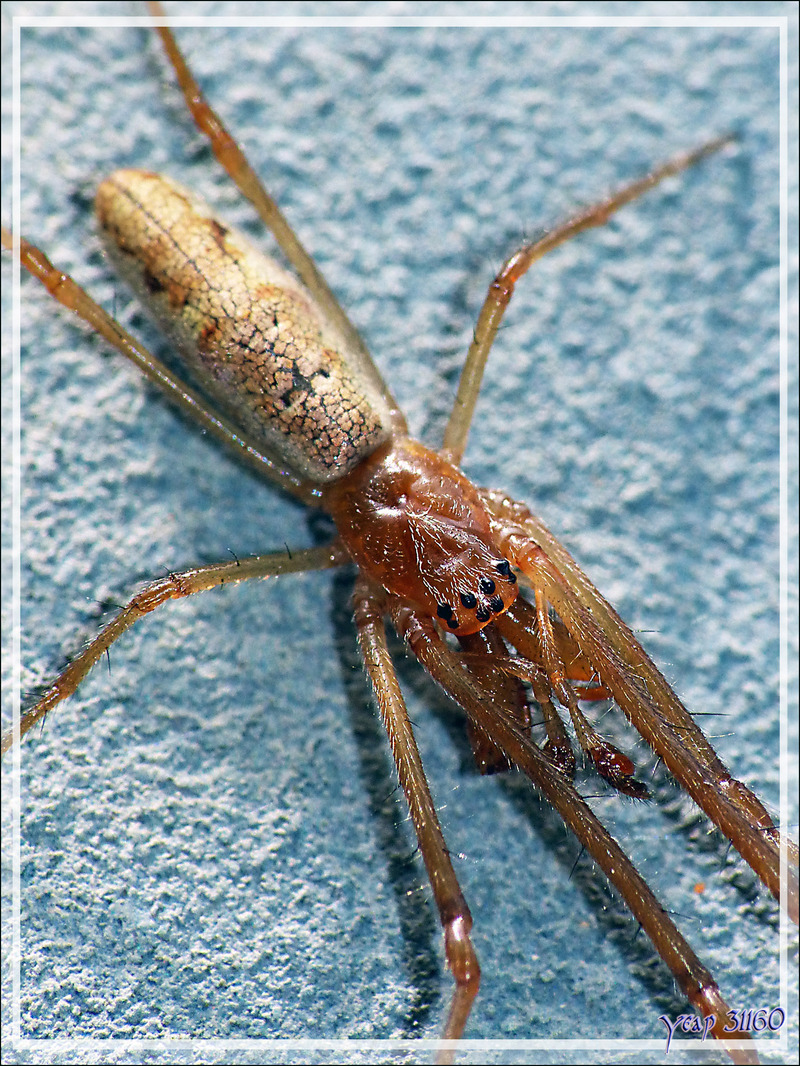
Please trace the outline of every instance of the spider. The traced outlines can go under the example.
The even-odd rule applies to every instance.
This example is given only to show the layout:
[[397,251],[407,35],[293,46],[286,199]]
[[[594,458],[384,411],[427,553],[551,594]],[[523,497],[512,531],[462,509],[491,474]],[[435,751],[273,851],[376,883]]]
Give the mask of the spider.
[[[278,598],[279,596],[283,595],[283,587],[289,582],[278,582],[276,588],[270,588],[267,590],[260,590],[262,596],[268,596],[269,609],[270,613],[274,611],[279,614],[282,609],[282,605]],[[210,547],[209,551],[216,551],[218,555],[218,542],[214,542],[216,543]],[[116,664],[119,659],[121,653],[117,652],[114,658],[115,672],[117,668]],[[289,625],[288,620],[279,628],[283,629],[285,627],[288,631]],[[686,194],[682,190],[680,198],[682,204]],[[490,469],[490,474],[483,477],[482,480],[488,481],[492,473]],[[494,364],[490,364],[490,373],[495,370]],[[482,955],[485,961],[486,952],[485,947],[482,951]],[[314,602],[317,607],[319,606],[319,601],[315,596]],[[451,808],[457,805],[457,802],[451,801],[450,806]],[[484,989],[482,989],[481,996],[483,996],[487,981],[484,981]],[[96,587],[96,583],[94,580],[91,586],[93,590]],[[230,594],[226,599],[226,603],[230,603]],[[515,495],[523,495],[521,492],[515,491]],[[431,771],[431,777],[435,778],[435,772]],[[607,807],[604,807],[603,813],[606,815]],[[127,576],[130,580],[130,570],[129,568]],[[225,541],[226,545],[228,542],[235,543],[235,542],[229,539],[229,541]],[[492,477],[492,480],[497,481],[498,477]],[[237,542],[236,547],[238,553],[239,547]],[[179,661],[176,656],[176,666]],[[458,794],[456,797],[456,801],[458,801]],[[536,214],[539,214],[538,208]],[[239,592],[244,591],[241,588]],[[500,370],[501,375],[502,377],[502,370]],[[141,566],[145,566],[144,562]],[[163,722],[161,727],[163,730]],[[496,402],[494,406],[496,409]],[[693,180],[691,177],[690,182]],[[492,416],[490,413],[490,419]],[[564,213],[562,209],[562,214]],[[280,543],[280,538],[278,542]]]

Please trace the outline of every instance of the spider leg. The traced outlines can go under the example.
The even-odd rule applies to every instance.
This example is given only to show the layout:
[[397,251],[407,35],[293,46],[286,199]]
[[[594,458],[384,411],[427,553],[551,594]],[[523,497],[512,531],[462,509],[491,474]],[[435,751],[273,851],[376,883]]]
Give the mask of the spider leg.
[[[612,744],[597,733],[580,709],[578,701],[583,695],[575,691],[569,682],[574,680],[563,659],[576,646],[560,620],[551,618],[543,594],[535,590],[536,608],[520,597],[501,615],[496,618],[494,626],[506,641],[517,649],[523,657],[510,657],[504,649],[494,656],[482,655],[479,661],[485,663],[484,672],[493,663],[495,670],[526,681],[532,685],[535,698],[541,709],[548,738],[542,749],[558,769],[572,779],[575,771],[575,759],[571,744],[560,716],[552,701],[554,695],[569,714],[581,748],[599,774],[617,789],[634,798],[648,798],[647,787],[633,777],[635,767],[631,760]],[[574,672],[587,679],[594,673],[585,661],[573,662]],[[463,659],[471,672],[475,672],[478,656],[469,652]],[[612,694],[600,685],[591,690],[594,698],[607,698]],[[497,699],[497,686],[490,686],[495,703]]]
[[457,466],[462,459],[487,359],[505,311],[511,299],[517,282],[538,259],[585,230],[605,224],[613,213],[638,198],[668,177],[676,175],[729,144],[735,139],[731,134],[711,140],[692,151],[675,156],[644,177],[625,186],[605,200],[582,211],[548,233],[539,240],[524,246],[509,258],[490,285],[480,312],[462,372],[456,397],[445,432],[442,453]]
[[746,1032],[727,1033],[723,1031],[728,1019],[728,1008],[711,974],[702,964],[627,856],[580,796],[570,781],[554,768],[550,760],[532,740],[524,734],[507,710],[464,665],[439,634],[433,621],[396,601],[391,609],[393,624],[427,671],[531,781],[553,807],[596,863],[601,867],[672,972],[681,989],[695,1008],[705,1017],[714,1017],[712,1033],[725,1042],[733,1060],[741,1063],[758,1061],[750,1046],[727,1046],[727,1040],[749,1038]]
[[[477,673],[485,683],[487,669],[493,666],[494,674],[503,673],[528,682],[532,687],[534,698],[541,712],[548,740],[541,747],[557,768],[571,778],[575,775],[576,763],[570,739],[553,701],[554,692],[545,665],[545,656],[538,635],[535,617],[530,614],[530,606],[519,598],[495,623],[469,638],[458,637],[466,653],[460,657],[471,673],[476,673],[483,663],[483,674]],[[565,643],[563,637],[569,635],[559,619],[551,619],[551,637],[558,675],[569,680],[586,680],[594,676],[590,666],[573,658],[574,642]],[[509,641],[524,657],[510,657],[503,643],[502,649],[482,654],[475,650],[474,637],[481,637],[489,631],[499,631],[502,626]],[[509,628],[509,611],[516,619],[521,609],[528,611],[522,627]],[[580,715],[572,693],[561,701],[570,700],[574,711]],[[610,695],[601,687],[595,686],[592,692],[601,693],[603,699]],[[497,684],[490,684],[493,700],[497,700]],[[468,730],[477,731],[477,727],[468,721]],[[563,664],[569,659],[571,669]]]
[[[404,433],[407,429],[405,419],[373,362],[360,335],[341,306],[311,257],[301,243],[275,201],[266,190],[241,149],[221,119],[209,105],[188,66],[170,29],[163,21],[156,28],[191,115],[200,132],[208,138],[214,155],[242,193],[253,205],[332,327],[339,333],[348,348],[357,355],[360,368],[386,400],[390,408],[395,432]],[[147,5],[154,19],[165,20],[166,16],[161,4],[152,0]]]
[[535,609],[520,597],[495,623],[507,640],[524,655],[534,658],[543,665],[549,685],[563,707],[568,710],[580,746],[599,774],[617,789],[634,798],[648,798],[648,789],[633,777],[634,766],[631,760],[607,740],[602,739],[578,707],[578,697],[568,681],[569,675],[562,657],[563,642],[559,644],[545,598],[539,589],[534,589]]
[[183,571],[152,582],[131,598],[127,604],[65,668],[32,707],[21,715],[18,735],[13,728],[2,739],[3,754],[62,700],[73,694],[91,668],[123,633],[140,618],[173,599],[178,599],[219,586],[244,580],[336,567],[349,559],[337,542],[324,547],[267,554]]
[[[530,711],[523,686],[517,678],[497,667],[498,657],[507,658],[509,653],[497,629],[491,624],[475,633],[458,637],[459,642],[466,653],[464,660],[470,672],[479,677],[484,685],[492,690],[496,699],[503,699],[506,706],[524,732],[530,732]],[[510,769],[510,764],[503,752],[495,745],[490,736],[468,719],[467,732],[479,771],[483,774],[493,774]]]
[[[763,805],[743,783],[733,778],[690,715],[624,623],[577,566],[569,554],[524,506],[497,494],[483,492],[483,499],[496,518],[495,531],[499,546],[535,589],[540,589],[560,617],[627,717],[690,795],[732,843],[778,900],[780,896],[780,866],[781,834]],[[787,908],[792,919],[797,922],[798,894],[796,870],[789,870]],[[797,848],[786,841],[789,864],[797,867]]]
[[548,739],[541,748],[561,772],[566,774],[569,778],[573,778],[576,770],[576,762],[571,743],[563,722],[552,701],[552,690],[545,670],[538,666],[529,677],[535,699],[541,710]]
[[375,590],[363,577],[356,581],[354,599],[355,617],[360,647],[388,736],[400,783],[404,791],[444,932],[446,960],[456,983],[443,1036],[444,1040],[460,1040],[479,987],[480,967],[469,935],[473,921],[455,874],[430,792],[406,707],[387,646],[383,615],[385,611],[384,593]]
[[553,636],[559,656],[565,667],[567,680],[580,683],[583,687],[577,693],[579,699],[585,701],[604,700],[612,698],[610,691],[604,688],[600,682],[597,673],[583,655],[564,624],[556,616],[550,619]]

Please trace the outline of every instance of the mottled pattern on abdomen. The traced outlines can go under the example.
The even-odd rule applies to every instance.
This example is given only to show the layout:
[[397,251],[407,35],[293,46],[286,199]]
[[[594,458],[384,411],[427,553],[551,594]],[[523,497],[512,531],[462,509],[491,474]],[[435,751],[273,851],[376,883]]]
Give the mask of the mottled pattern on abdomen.
[[389,416],[382,399],[374,395],[348,364],[341,340],[326,326],[314,302],[295,277],[251,246],[242,235],[219,222],[202,202],[177,184],[149,172],[121,170],[102,184],[97,195],[97,213],[109,252],[126,278],[176,345],[196,382],[238,423],[249,442],[302,478],[322,484],[333,481],[351,470],[388,438]]

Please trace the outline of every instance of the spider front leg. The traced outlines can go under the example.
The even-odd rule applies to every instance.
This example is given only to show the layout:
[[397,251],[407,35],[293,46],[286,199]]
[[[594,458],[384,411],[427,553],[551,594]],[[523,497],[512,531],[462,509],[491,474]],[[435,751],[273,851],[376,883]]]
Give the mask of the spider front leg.
[[[354,612],[360,647],[389,740],[399,779],[405,795],[443,929],[447,963],[456,983],[443,1035],[444,1041],[457,1040],[462,1037],[480,983],[480,968],[469,934],[472,927],[472,917],[459,885],[442,832],[408,714],[388,649],[383,616],[386,610],[385,594],[360,577],[354,592]],[[438,1062],[451,1062],[447,1049],[442,1049]]]
[[[781,897],[780,856],[782,843],[780,832],[759,799],[728,771],[693,719],[626,626],[569,556],[531,515],[523,505],[489,492],[483,498],[494,514],[498,547],[519,567],[525,580],[554,608],[620,708],[682,786],[737,849],[778,901]],[[798,921],[797,847],[787,840],[788,873],[785,904],[792,921]]]
[[342,548],[335,542],[328,546],[302,550],[291,553],[287,551],[252,557],[173,573],[148,585],[133,597],[84,649],[70,662],[32,707],[21,715],[18,732],[15,725],[2,739],[3,754],[60,702],[74,693],[92,667],[122,634],[142,617],[168,602],[232,582],[335,567],[345,562],[347,557]]
[[522,771],[557,812],[591,857],[604,872],[671,971],[681,989],[698,1012],[710,1019],[711,1033],[723,1043],[736,1063],[754,1063],[758,1061],[751,1045],[738,1043],[744,1038],[749,1040],[749,1033],[743,1031],[727,1032],[729,1009],[712,975],[698,958],[625,853],[597,818],[567,778],[523,731],[503,700],[484,687],[483,681],[448,645],[439,633],[433,619],[420,615],[393,596],[391,615],[396,629],[428,672],[461,707],[476,726],[490,736],[495,745]]

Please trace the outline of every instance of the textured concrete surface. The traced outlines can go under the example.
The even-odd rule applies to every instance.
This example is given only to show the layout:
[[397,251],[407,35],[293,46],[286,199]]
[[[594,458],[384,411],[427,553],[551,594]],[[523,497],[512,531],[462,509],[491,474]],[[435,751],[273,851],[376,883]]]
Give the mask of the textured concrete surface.
[[[216,108],[226,117],[358,324],[417,433],[436,444],[481,299],[496,267],[521,240],[676,152],[723,131],[738,130],[741,143],[555,254],[521,285],[491,360],[465,465],[478,482],[500,486],[532,504],[636,630],[736,772],[773,806],[778,804],[778,30],[715,23],[706,27],[410,28],[186,28],[179,37]],[[24,749],[21,799],[21,1034],[47,1043],[4,1049],[4,1062],[430,1061],[431,1050],[300,1050],[286,1046],[54,1046],[58,1038],[302,1039],[436,1037],[450,996],[430,894],[356,657],[345,573],[229,588],[165,610],[141,625]],[[226,557],[315,542],[326,526],[254,478],[170,411],[122,362],[25,283],[22,365],[22,683],[33,688],[96,626],[97,601],[121,602],[146,577]],[[570,877],[578,846],[521,783],[481,779],[471,769],[456,714],[400,652],[399,667],[441,817],[474,918],[484,977],[468,1036],[547,1041],[549,1048],[465,1052],[459,1061],[662,1061],[663,1013],[687,1010],[668,975],[584,860]],[[227,219],[261,232],[185,118],[154,42],[143,28],[25,30],[23,61],[23,230],[154,344],[159,343],[103,261],[90,217],[93,188],[110,169],[127,164],[165,171],[199,189]],[[661,781],[656,805],[605,796],[594,805],[651,881],[737,1009],[778,1005],[777,910],[676,790]],[[784,4],[365,4],[335,4],[335,14],[787,14]],[[6,4],[3,49],[9,49],[11,13],[138,14],[133,4]],[[261,4],[171,4],[172,13],[260,14]],[[572,1051],[565,1040],[658,1042]],[[285,14],[331,14],[330,4],[284,4]],[[624,742],[649,774],[647,751],[629,735]],[[588,775],[583,792],[603,791]]]

